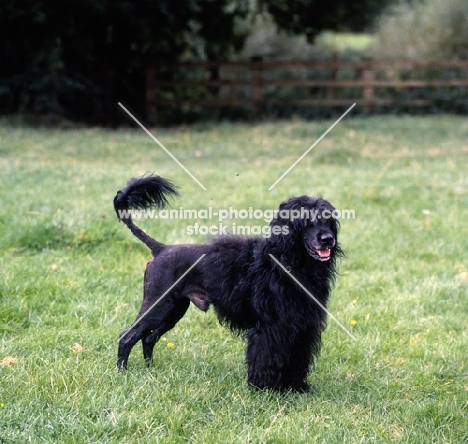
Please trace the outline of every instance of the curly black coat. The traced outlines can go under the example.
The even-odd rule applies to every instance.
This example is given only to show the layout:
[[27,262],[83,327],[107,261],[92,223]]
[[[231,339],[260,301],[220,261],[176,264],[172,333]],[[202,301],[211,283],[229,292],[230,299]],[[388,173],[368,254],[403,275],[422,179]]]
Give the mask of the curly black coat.
[[[118,368],[126,368],[129,355],[134,345],[141,339],[145,360],[151,361],[155,343],[183,317],[191,301],[201,310],[206,311],[212,305],[222,323],[237,331],[244,332],[247,342],[248,383],[258,388],[304,391],[309,389],[307,378],[310,367],[319,351],[321,343],[321,334],[325,326],[326,313],[276,262],[271,256],[280,262],[325,307],[335,275],[336,260],[342,253],[337,241],[338,221],[332,216],[334,207],[324,199],[305,196],[291,198],[283,202],[270,224],[272,235],[268,238],[254,238],[229,235],[216,238],[208,244],[165,245],[152,238],[134,224],[128,213],[128,209],[144,209],[154,205],[163,209],[168,197],[178,195],[173,183],[158,176],[152,175],[130,181],[127,187],[119,191],[114,200],[114,206],[120,220],[126,224],[133,234],[149,247],[154,257],[147,265],[144,281],[144,299],[134,324],[120,335],[118,354]],[[304,210],[313,211],[312,217],[291,217],[291,210]],[[203,254],[205,256],[165,296],[161,297]]]

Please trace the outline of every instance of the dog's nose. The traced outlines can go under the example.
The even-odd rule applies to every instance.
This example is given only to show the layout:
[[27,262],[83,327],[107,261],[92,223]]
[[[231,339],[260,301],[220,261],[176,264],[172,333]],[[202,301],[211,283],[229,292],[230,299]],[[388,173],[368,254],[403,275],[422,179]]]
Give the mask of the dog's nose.
[[322,233],[320,236],[320,241],[324,244],[328,246],[330,245],[330,246],[334,245],[334,238],[333,234],[329,233]]

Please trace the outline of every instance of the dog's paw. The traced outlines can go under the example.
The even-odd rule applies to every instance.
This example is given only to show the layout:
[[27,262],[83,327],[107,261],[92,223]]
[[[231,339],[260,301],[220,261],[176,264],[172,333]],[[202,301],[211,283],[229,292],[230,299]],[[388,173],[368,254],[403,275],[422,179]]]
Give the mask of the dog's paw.
[[310,384],[308,382],[304,381],[303,382],[296,384],[294,384],[291,388],[292,391],[300,393],[305,393],[310,392],[311,388]]
[[255,384],[249,381],[249,386],[253,389],[259,391],[272,391],[284,393],[306,393],[311,390],[311,386],[305,381],[301,382],[290,385],[267,385]]
[[117,363],[117,370],[120,372],[127,370],[127,362],[119,359]]

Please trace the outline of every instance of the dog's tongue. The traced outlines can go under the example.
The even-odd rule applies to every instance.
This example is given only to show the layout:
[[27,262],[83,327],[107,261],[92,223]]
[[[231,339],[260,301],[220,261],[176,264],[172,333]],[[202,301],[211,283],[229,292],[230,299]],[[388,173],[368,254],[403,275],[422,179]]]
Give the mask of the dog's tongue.
[[326,249],[322,250],[318,250],[318,253],[320,257],[325,258],[329,257],[330,255],[330,249]]

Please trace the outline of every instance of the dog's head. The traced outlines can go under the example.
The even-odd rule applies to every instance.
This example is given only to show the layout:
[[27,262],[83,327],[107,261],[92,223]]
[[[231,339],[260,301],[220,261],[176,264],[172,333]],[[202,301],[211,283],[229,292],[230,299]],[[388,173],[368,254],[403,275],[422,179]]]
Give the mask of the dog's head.
[[281,204],[275,217],[270,223],[271,235],[269,240],[273,247],[281,252],[287,252],[300,255],[304,254],[318,261],[324,262],[334,258],[336,254],[342,253],[337,240],[339,225],[336,209],[327,201],[321,198],[316,198],[305,196],[291,198]]

